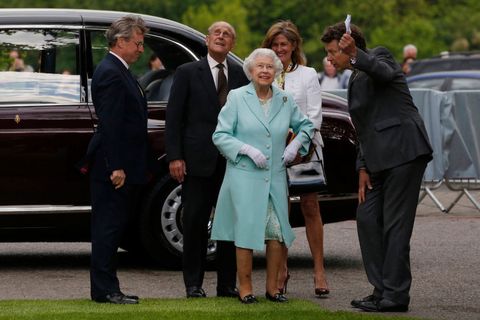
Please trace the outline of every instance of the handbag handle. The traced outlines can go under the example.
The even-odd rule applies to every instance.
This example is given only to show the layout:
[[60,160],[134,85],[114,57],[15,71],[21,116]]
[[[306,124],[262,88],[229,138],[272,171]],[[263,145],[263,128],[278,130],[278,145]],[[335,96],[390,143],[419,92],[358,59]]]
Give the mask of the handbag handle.
[[313,142],[312,138],[309,135],[305,130],[301,130],[300,132],[304,132],[307,137],[309,138],[311,146],[312,144],[313,146],[314,152],[318,159],[320,159],[319,155],[317,151],[316,146]]

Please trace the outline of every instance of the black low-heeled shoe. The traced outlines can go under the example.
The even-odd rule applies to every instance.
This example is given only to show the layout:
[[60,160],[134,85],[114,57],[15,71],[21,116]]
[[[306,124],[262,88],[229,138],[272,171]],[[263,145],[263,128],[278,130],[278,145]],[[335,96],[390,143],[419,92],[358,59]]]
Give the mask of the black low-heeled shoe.
[[275,293],[273,296],[266,292],[265,295],[267,299],[268,300],[274,302],[280,302],[278,303],[288,302],[288,298],[284,295],[280,293]]
[[241,302],[241,303],[245,304],[249,304],[258,303],[258,301],[256,297],[252,294],[249,294],[241,298],[239,295],[238,298]]

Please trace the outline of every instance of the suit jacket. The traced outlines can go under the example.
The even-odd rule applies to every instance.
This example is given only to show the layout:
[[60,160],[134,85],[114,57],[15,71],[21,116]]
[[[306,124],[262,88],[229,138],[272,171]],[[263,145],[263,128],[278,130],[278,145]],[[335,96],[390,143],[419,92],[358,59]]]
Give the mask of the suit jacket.
[[349,112],[357,133],[359,143],[357,161],[357,169],[364,167],[371,172],[376,172],[395,167],[408,162],[422,155],[431,156],[432,152],[424,123],[413,103],[404,75],[399,65],[387,49],[379,47],[365,52],[357,48],[357,59],[354,65],[355,70],[350,78],[348,94]]
[[141,89],[133,76],[117,57],[108,53],[95,70],[92,81],[92,97],[99,123],[96,131],[90,142],[87,155],[93,162],[91,173],[92,178],[106,181],[110,181],[110,175],[113,170],[123,169],[127,175],[125,183],[138,184],[146,183],[147,177],[147,159],[148,147],[147,124],[147,102]]
[[[166,141],[167,161],[185,159],[188,174],[194,176],[210,176],[214,172],[219,154],[212,141],[212,135],[215,129],[220,108],[218,97],[211,71],[206,56],[200,60],[182,65],[176,70],[167,108]],[[228,86],[229,90],[245,85],[248,81],[241,67],[227,60],[228,66]]]
[[[314,129],[313,124],[299,109],[291,95],[278,88],[274,87],[268,118],[264,113],[252,83],[233,91],[229,94],[227,103],[220,113],[217,127],[213,137],[214,143],[228,160],[225,177],[220,191],[216,208],[212,234],[212,239],[232,241],[239,247],[260,250],[264,249],[267,208],[270,199],[279,220],[280,226],[285,243],[288,247],[294,239],[294,235],[288,221],[288,190],[285,166],[282,159],[285,148],[285,141],[290,127],[297,135],[295,139],[301,143],[300,153],[305,154],[308,149],[310,139],[306,136],[312,136]],[[258,168],[252,160],[246,155],[238,154],[243,144],[248,144],[258,149],[266,156],[268,163],[265,169]]]

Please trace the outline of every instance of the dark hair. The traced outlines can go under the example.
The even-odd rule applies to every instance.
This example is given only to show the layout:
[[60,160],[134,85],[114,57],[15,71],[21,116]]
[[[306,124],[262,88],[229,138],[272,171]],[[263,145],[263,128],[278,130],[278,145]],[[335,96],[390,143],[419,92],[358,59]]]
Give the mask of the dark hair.
[[[339,41],[343,35],[346,31],[345,22],[340,22],[333,25],[329,26],[325,29],[321,39],[321,41],[325,43],[329,43],[334,40]],[[351,23],[351,35],[354,39],[357,47],[366,52],[366,42],[364,37],[360,29],[355,25]]]
[[263,48],[267,48],[271,49],[275,37],[281,34],[285,36],[291,44],[295,46],[295,49],[292,53],[292,62],[294,66],[299,65],[306,65],[306,60],[302,46],[303,40],[296,25],[288,19],[284,21],[280,21],[272,25],[267,32],[261,46]]

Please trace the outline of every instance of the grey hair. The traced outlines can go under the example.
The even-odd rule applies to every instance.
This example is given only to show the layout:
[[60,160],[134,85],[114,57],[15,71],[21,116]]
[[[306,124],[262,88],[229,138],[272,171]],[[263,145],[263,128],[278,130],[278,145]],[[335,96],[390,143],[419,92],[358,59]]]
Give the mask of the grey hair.
[[254,66],[255,60],[259,57],[267,57],[272,59],[275,71],[275,78],[283,71],[283,64],[273,50],[266,48],[257,48],[244,60],[243,69],[248,79],[250,80],[252,79],[251,70]]
[[412,44],[408,44],[404,46],[403,51],[404,56],[407,52],[407,51],[412,50],[416,53],[417,53],[417,47],[414,45]]
[[134,31],[135,31],[141,34],[144,34],[148,32],[148,28],[146,27],[145,22],[140,16],[136,15],[128,15],[118,19],[114,21],[106,32],[105,36],[107,40],[109,48],[112,48],[116,43],[119,38],[124,38],[128,40],[133,36]]

